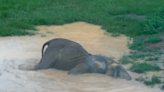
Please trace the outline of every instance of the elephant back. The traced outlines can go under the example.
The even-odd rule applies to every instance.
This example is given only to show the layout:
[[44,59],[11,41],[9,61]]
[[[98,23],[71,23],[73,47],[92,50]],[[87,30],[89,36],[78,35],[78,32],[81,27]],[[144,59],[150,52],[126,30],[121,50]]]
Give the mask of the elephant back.
[[49,45],[47,49],[47,51],[53,52],[52,53],[55,58],[55,61],[53,62],[55,62],[53,67],[57,69],[65,70],[69,70],[76,66],[78,64],[85,61],[85,58],[88,53],[81,45],[73,41],[72,41],[65,39],[54,39]]

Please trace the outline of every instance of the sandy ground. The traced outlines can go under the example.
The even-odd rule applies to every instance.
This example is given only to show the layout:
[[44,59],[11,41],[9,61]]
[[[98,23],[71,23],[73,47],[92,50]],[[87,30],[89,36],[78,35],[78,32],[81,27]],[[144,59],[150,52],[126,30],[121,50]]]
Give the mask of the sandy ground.
[[9,37],[0,38],[0,92],[163,92],[158,88],[152,88],[148,87],[141,83],[134,80],[139,75],[132,73],[128,71],[133,78],[130,82],[123,79],[114,79],[108,76],[99,74],[84,74],[76,76],[67,75],[67,71],[63,71],[52,69],[37,71],[18,70],[18,66],[22,64],[28,65],[34,65],[40,61],[41,55],[41,48],[44,43],[49,40],[55,38],[66,38],[75,41],[79,43],[89,52],[93,54],[102,54],[115,59],[113,60],[118,60],[123,54],[127,54],[130,50],[126,47],[128,39],[126,36],[122,35],[118,37],[111,37],[110,34],[101,29],[101,26],[97,26],[82,22],[76,22],[78,23],[73,23],[60,26],[36,26],[40,30],[38,34],[34,36]]

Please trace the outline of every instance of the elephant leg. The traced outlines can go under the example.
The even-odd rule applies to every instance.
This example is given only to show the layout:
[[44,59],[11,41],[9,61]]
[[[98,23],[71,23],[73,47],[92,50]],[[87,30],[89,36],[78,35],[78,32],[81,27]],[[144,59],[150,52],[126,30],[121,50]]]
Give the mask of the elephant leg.
[[53,51],[52,51],[49,53],[44,54],[44,55],[41,60],[39,64],[35,66],[35,70],[44,69],[52,68],[55,64],[56,58],[53,53]]
[[84,62],[83,62],[81,63],[80,63],[73,68],[67,73],[70,75],[77,75],[85,73],[89,73],[88,72],[87,68]]

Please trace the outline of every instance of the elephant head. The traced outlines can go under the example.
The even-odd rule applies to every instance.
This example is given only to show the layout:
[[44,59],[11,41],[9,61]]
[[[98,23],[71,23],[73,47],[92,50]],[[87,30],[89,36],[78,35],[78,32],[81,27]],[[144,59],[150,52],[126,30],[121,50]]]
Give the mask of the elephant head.
[[131,77],[127,72],[120,64],[109,58],[105,56],[99,55],[88,55],[85,60],[86,66],[87,66],[87,70],[91,73],[100,73],[105,74],[111,76],[115,77],[113,78],[119,78],[117,77],[123,78],[127,80],[131,80],[132,79]]

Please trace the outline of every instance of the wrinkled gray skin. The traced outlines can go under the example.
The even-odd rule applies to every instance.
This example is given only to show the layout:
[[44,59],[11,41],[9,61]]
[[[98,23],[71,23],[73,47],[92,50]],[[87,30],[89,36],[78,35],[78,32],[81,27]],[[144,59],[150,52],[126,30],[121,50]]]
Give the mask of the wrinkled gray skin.
[[[45,69],[52,68],[63,70],[67,70],[69,71],[68,74],[76,75],[86,73],[99,73],[108,75],[113,77],[116,78],[120,77],[129,80],[131,80],[131,77],[126,71],[120,64],[105,56],[99,55],[92,55],[85,50],[81,45],[75,42],[65,39],[57,38],[59,39],[53,39],[45,43],[42,48],[42,54],[42,58],[38,65],[35,66],[35,70]],[[44,52],[44,48],[47,44],[48,46],[45,52]],[[45,53],[43,55],[43,52]]]

